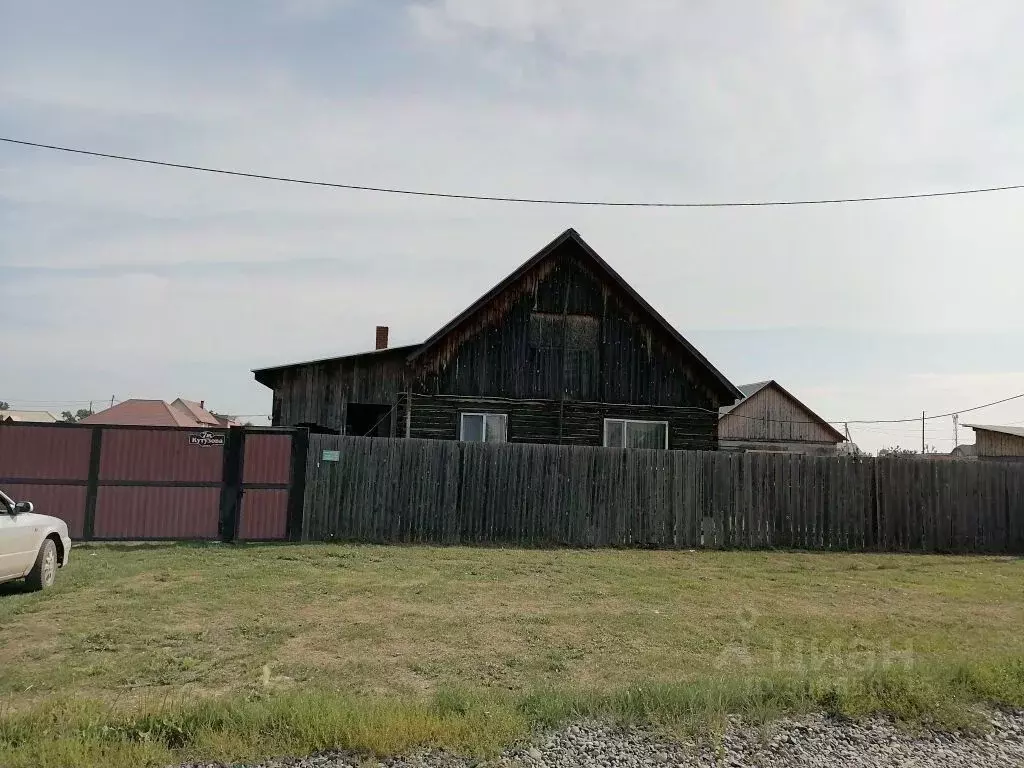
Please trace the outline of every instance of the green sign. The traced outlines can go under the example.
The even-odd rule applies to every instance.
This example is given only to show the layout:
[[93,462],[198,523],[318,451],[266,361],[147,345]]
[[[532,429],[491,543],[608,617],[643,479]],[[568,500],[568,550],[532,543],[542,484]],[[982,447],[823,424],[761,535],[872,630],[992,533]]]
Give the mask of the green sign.
[[336,462],[340,461],[340,450],[322,450],[322,461],[327,462]]

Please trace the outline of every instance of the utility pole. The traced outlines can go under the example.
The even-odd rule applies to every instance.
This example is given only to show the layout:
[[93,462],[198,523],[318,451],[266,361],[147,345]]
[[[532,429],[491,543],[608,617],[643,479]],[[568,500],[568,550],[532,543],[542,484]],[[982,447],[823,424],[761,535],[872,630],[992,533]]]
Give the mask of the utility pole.
[[923,457],[926,451],[925,434],[925,411],[922,411],[921,429],[922,443],[922,449],[921,453]]
[[954,448],[959,445],[958,434],[958,414],[954,414],[952,417],[953,424],[954,440]]

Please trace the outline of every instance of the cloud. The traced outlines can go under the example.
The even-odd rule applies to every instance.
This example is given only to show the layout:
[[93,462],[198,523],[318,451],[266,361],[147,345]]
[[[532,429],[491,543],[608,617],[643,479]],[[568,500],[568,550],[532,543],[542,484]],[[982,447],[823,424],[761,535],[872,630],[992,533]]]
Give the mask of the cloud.
[[[1016,39],[1024,7],[1005,1],[970,10],[958,3],[662,2],[611,3],[600,0],[374,3],[321,0],[212,6],[185,3],[158,10],[107,0],[94,7],[25,5],[12,12],[19,36],[0,30],[0,122],[24,138],[182,162],[341,182],[470,193],[621,200],[739,200],[882,194],[1019,182],[1024,176],[1019,109],[1024,60]],[[18,332],[5,340],[19,390],[73,398],[77,391],[58,391],[52,368],[61,360],[61,385],[123,390],[200,380],[227,402],[234,390],[253,412],[264,407],[269,393],[249,384],[248,367],[363,348],[373,324],[391,323],[396,341],[424,338],[563,229],[572,225],[683,333],[705,338],[700,347],[734,379],[775,375],[831,413],[873,415],[977,401],[1007,369],[1001,339],[1021,340],[1020,288],[1024,275],[1016,244],[1024,239],[1018,194],[840,207],[703,210],[584,209],[427,200],[233,179],[0,146],[0,321]],[[910,371],[879,338],[908,339],[933,338]],[[820,331],[828,341],[810,352],[788,342],[785,328]],[[907,377],[959,375],[948,393]],[[971,330],[973,341],[939,343]],[[146,374],[127,370],[145,360]]]

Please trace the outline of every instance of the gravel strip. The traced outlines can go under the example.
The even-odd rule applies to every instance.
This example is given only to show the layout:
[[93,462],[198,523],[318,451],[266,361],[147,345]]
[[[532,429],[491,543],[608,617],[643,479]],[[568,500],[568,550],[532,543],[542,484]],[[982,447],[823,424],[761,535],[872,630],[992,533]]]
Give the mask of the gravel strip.
[[[976,768],[1024,767],[1024,711],[1008,713],[994,712],[989,716],[993,729],[980,738],[946,733],[911,734],[880,718],[858,723],[838,722],[821,716],[776,722],[766,732],[733,724],[716,747],[668,741],[645,729],[611,727],[593,723],[570,726],[538,738],[533,744],[510,749],[488,764],[435,752],[377,761],[349,753],[329,753],[298,759],[272,760],[251,768],[365,768],[376,764],[393,768],[468,768],[485,765],[515,768],[598,766],[605,768],[660,768],[671,766],[706,768],[811,768],[839,766],[843,768],[904,768],[916,766],[935,768]],[[223,768],[222,764],[192,764],[178,768]]]

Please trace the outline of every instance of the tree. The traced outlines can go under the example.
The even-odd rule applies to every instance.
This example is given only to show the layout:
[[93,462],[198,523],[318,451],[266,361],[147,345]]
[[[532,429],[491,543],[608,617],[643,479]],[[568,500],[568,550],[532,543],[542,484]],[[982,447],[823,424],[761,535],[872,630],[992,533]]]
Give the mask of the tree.
[[898,445],[881,448],[878,452],[878,457],[905,457],[916,456],[917,452],[912,449],[907,448],[903,448]]
[[67,411],[63,411],[61,414],[61,421],[68,423],[76,423],[89,416],[93,415],[93,411],[89,409],[79,409],[74,413]]
[[0,401],[0,410],[10,410],[10,406],[8,402],[4,401]]
[[[901,458],[921,456],[920,452],[907,448],[902,448],[898,445],[879,449],[877,457]],[[926,445],[924,454],[935,454],[939,453],[938,448],[932,445]]]

